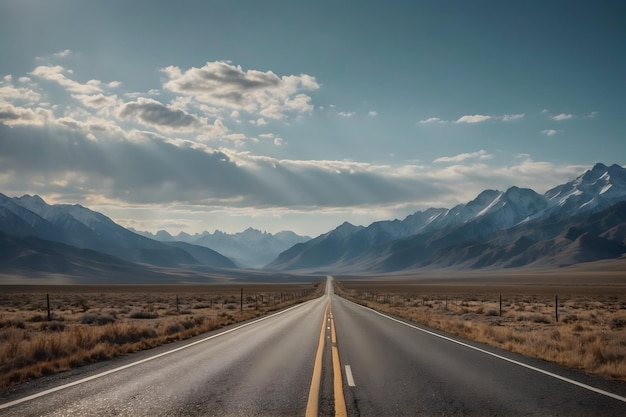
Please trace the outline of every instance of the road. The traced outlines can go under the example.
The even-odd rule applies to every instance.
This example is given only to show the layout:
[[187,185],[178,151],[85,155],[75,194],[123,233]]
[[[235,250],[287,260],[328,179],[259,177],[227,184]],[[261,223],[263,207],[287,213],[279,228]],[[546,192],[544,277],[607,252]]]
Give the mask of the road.
[[[289,416],[304,415],[306,408],[324,311],[327,301],[325,296],[243,327],[235,326],[227,332],[214,332],[187,343],[175,346],[180,350],[172,352],[169,346],[111,361],[110,365],[83,372],[77,372],[71,377],[56,383],[61,386],[88,378],[92,379],[0,410],[1,416],[193,416],[197,415],[226,416]],[[44,383],[39,390],[53,389],[56,385]],[[30,389],[25,395],[38,395]],[[154,353],[163,355],[153,359]],[[110,374],[99,376],[113,370]]]
[[[342,366],[349,366],[355,387],[344,386],[344,391],[349,415],[376,416],[626,416],[626,385],[591,377],[562,367],[454,338],[419,326],[385,316],[337,297],[332,298],[332,308],[337,334],[337,342]],[[598,388],[606,393],[593,392],[589,388]],[[581,388],[576,382],[590,386]],[[616,399],[606,394],[618,394]]]
[[545,416],[626,416],[626,385],[588,376],[568,369],[455,339],[378,313],[347,301],[333,294],[329,278],[326,295],[267,317],[202,336],[183,343],[166,346],[40,380],[0,394],[0,416],[201,416],[298,416],[329,415],[369,416]]

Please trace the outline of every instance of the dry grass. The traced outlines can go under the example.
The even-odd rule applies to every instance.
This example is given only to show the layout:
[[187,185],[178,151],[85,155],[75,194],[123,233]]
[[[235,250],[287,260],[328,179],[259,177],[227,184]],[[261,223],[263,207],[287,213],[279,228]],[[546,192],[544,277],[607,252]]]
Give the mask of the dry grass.
[[[35,287],[3,286],[0,295],[0,389],[38,377],[63,371],[89,363],[157,346],[166,343],[191,337],[231,324],[247,320],[322,295],[323,286],[316,284],[251,284],[237,285],[215,284],[187,286],[67,286]],[[46,294],[50,294],[52,320],[48,320]],[[243,311],[240,298],[242,286],[244,290]]]
[[[487,286],[448,285],[444,286],[411,286],[406,283],[398,284],[366,282],[353,282],[346,280],[336,284],[336,293],[362,304],[437,329],[514,352],[550,361],[605,377],[626,381],[626,288],[613,286],[597,288],[589,286],[578,288],[567,287]],[[558,322],[555,307],[555,294],[558,294]],[[502,297],[502,315],[500,315],[500,293]]]

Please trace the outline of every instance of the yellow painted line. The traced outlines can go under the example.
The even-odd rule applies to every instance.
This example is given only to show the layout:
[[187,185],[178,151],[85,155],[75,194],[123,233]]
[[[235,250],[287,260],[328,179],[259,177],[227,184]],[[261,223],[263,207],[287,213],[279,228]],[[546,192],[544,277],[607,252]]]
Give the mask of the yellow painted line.
[[321,380],[323,351],[324,349],[327,317],[330,304],[330,299],[326,305],[322,322],[320,337],[314,367],[306,410],[306,417],[318,417],[319,409],[319,396]]
[[343,387],[341,369],[337,344],[336,333],[332,311],[332,306],[331,309],[330,315],[331,329],[332,355],[334,380],[334,389],[335,417],[347,417],[347,410],[343,391]]

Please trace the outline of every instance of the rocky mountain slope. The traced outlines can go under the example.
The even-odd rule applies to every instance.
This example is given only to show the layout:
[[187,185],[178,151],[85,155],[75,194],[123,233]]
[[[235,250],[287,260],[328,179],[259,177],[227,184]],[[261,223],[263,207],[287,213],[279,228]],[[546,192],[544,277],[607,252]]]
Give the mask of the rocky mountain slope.
[[403,220],[377,222],[367,227],[358,227],[345,223],[336,229],[282,253],[266,268],[281,270],[313,270],[329,272],[348,271],[397,271],[406,269],[451,267],[458,268],[502,268],[538,265],[560,266],[580,262],[619,257],[625,253],[623,237],[626,226],[620,215],[626,208],[622,203],[626,200],[626,169],[618,165],[607,166],[599,163],[572,181],[553,188],[542,195],[532,190],[512,187],[505,191],[485,190],[473,200],[450,209],[434,208],[414,213]]
[[[162,243],[136,234],[115,223],[108,217],[79,205],[50,205],[38,196],[25,196],[13,198],[0,194],[0,230],[3,234],[3,252],[4,258],[0,268],[5,268],[9,266],[33,270],[52,271],[55,263],[61,271],[76,258],[75,265],[92,263],[116,265],[145,264],[162,267],[181,267],[200,266],[218,268],[232,268],[237,267],[232,260],[206,247],[187,244]],[[13,253],[12,257],[7,257],[7,253]]]
[[233,234],[228,234],[217,230],[213,233],[205,232],[192,235],[182,232],[175,236],[163,230],[153,234],[146,232],[135,232],[152,239],[164,242],[184,242],[209,248],[214,250],[236,261],[238,265],[246,267],[260,267],[270,262],[280,253],[297,244],[310,240],[309,236],[300,236],[290,231],[284,231],[274,234],[260,231],[253,228],[249,228],[242,232]]

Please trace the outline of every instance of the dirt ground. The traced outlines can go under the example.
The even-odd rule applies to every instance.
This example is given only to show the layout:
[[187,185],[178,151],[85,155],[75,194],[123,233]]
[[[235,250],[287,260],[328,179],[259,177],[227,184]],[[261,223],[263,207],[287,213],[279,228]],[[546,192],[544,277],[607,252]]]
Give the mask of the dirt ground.
[[187,338],[234,323],[244,321],[322,295],[324,287],[318,283],[262,284],[151,285],[29,285],[25,286],[11,285],[0,286],[0,389],[41,376],[63,371],[85,364]]
[[606,377],[626,381],[626,273],[622,271],[577,271],[566,273],[557,271],[549,273],[484,274],[414,275],[375,277],[335,277],[337,293],[364,305],[472,340],[478,341],[518,353],[551,361]]

